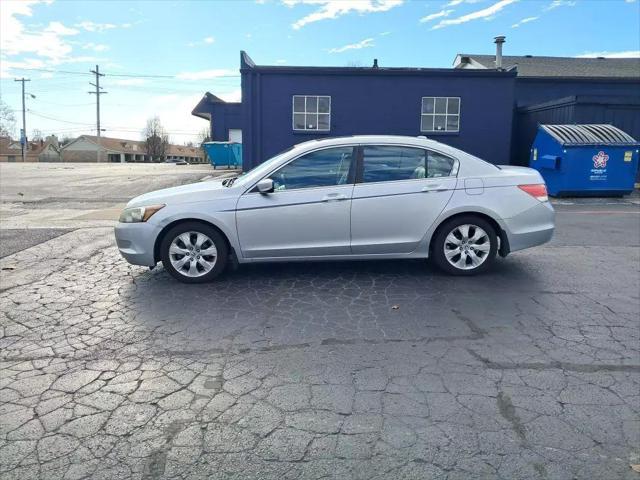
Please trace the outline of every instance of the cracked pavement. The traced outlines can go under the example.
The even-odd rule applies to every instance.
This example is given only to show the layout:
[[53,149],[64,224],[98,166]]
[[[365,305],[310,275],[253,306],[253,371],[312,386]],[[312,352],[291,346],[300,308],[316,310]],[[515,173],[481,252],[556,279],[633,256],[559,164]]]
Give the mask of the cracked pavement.
[[629,464],[640,464],[640,216],[635,205],[577,205],[558,208],[558,237],[548,246],[511,255],[485,277],[447,278],[420,261],[280,264],[243,267],[206,286],[177,284],[161,267],[152,271],[128,265],[119,257],[109,228],[78,229],[1,259],[1,269],[0,318],[0,479],[325,479],[638,479]]

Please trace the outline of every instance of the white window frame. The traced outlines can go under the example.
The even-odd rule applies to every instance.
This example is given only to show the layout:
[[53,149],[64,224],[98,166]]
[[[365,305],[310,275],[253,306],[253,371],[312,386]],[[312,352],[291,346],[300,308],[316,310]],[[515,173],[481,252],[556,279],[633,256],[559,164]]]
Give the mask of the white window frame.
[[[292,130],[299,132],[329,132],[331,128],[331,106],[332,100],[331,96],[325,95],[292,95]],[[319,128],[319,122],[316,122],[316,128],[308,128],[308,124],[306,121],[306,114],[316,115],[320,114],[324,115],[328,115],[329,120],[327,128]],[[329,102],[329,109],[327,113],[322,113],[318,112],[319,100],[321,98],[326,98]],[[301,114],[305,115],[305,128],[296,128],[295,121],[295,114]],[[316,98],[316,112],[306,112],[307,98]],[[295,102],[296,98],[304,98],[304,111],[295,111]]]
[[[420,113],[420,131],[427,133],[460,133],[461,113],[461,97],[441,97],[425,96],[421,98]],[[444,114],[435,114],[435,104],[437,99],[446,99],[446,109]],[[445,130],[435,130],[435,115],[445,115]],[[431,114],[427,113],[422,113],[425,99],[433,99],[434,103],[434,113]],[[455,130],[451,130],[447,129],[448,119],[450,117],[458,117],[458,128]],[[458,99],[458,113],[448,113],[450,99]],[[432,116],[433,120],[431,129],[423,129],[423,117],[428,115]]]

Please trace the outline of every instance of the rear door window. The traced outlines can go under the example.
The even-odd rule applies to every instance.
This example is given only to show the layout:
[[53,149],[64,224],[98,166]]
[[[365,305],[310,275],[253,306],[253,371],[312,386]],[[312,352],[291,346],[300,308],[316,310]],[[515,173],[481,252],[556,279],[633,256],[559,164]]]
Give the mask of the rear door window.
[[451,158],[435,152],[416,147],[412,147],[381,145],[368,145],[363,147],[362,183],[384,182],[443,177],[450,176],[456,162]]

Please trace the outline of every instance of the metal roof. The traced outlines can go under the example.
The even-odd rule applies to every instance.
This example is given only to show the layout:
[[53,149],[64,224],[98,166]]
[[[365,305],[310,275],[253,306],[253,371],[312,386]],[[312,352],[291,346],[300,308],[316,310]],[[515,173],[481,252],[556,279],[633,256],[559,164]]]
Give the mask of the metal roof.
[[540,125],[543,129],[559,142],[564,145],[636,145],[639,143],[635,139],[623,131],[612,125],[606,124],[591,124],[589,125]]

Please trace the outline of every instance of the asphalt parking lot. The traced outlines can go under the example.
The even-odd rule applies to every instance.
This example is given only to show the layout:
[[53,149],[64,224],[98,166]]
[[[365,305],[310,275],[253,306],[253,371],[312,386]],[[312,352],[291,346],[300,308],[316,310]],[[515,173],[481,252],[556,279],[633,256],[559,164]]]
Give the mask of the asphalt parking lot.
[[[55,196],[32,187],[23,203],[16,188],[6,190],[7,171],[2,165],[2,235],[20,238],[19,229],[43,229],[42,240],[0,258],[0,479],[298,479],[639,479],[630,466],[640,464],[640,211],[638,199],[557,201],[557,235],[549,245],[508,256],[486,276],[451,279],[419,261],[278,264],[242,267],[209,285],[177,284],[161,267],[151,271],[124,263],[114,245],[111,216],[128,197],[160,186],[198,180],[211,173],[205,169],[173,175],[146,169],[144,182],[102,172],[98,196],[70,170],[79,185]],[[19,170],[11,171],[12,185],[29,184]],[[56,179],[64,185],[64,170]]]

